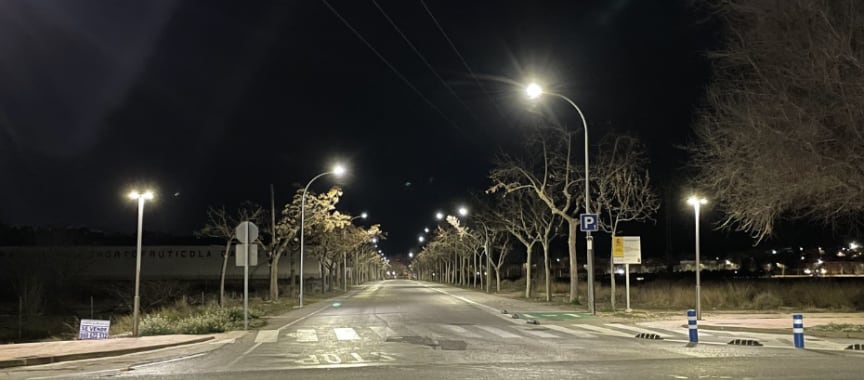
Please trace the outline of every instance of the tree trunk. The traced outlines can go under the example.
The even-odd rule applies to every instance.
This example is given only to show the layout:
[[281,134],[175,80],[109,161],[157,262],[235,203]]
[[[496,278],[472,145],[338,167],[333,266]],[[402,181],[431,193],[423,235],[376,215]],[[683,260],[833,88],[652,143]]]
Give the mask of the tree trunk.
[[220,292],[219,303],[220,307],[224,307],[225,303],[224,299],[225,295],[225,282],[227,267],[228,260],[230,255],[230,249],[232,240],[228,240],[226,244],[224,257],[223,258],[223,263],[221,272],[220,285]]
[[551,282],[550,269],[549,250],[549,246],[548,242],[545,244],[543,244],[544,255],[545,277],[545,282],[546,300],[547,302],[551,301]]
[[278,285],[278,268],[279,260],[282,254],[276,254],[271,261],[270,274],[270,297],[271,301],[277,301],[279,296]]
[[495,267],[496,269],[496,292],[499,293],[500,293],[501,289],[500,270],[500,265]]
[[570,262],[570,285],[569,302],[572,303],[578,300],[578,264],[576,252],[576,233],[579,220],[575,218],[569,217],[564,219],[566,219],[568,223],[568,250]]
[[610,298],[611,310],[614,311],[616,310],[616,281],[615,276],[614,253],[610,251],[610,286],[611,294]]
[[526,259],[526,281],[525,298],[530,298],[531,294],[531,280],[532,282],[531,273],[531,269],[532,255],[533,245],[526,247],[527,258]]

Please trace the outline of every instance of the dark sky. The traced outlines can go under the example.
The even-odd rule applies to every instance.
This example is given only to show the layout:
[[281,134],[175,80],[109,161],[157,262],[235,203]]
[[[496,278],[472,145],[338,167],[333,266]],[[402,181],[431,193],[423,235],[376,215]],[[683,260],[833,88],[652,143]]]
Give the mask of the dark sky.
[[[135,204],[122,197],[132,185],[150,184],[158,190],[159,199],[147,208],[146,229],[186,235],[203,224],[207,205],[235,205],[246,199],[269,204],[269,184],[275,185],[277,203],[287,203],[294,189],[341,159],[350,169],[341,208],[356,215],[365,210],[391,234],[384,250],[406,251],[436,209],[450,209],[486,187],[490,161],[496,152],[517,148],[530,111],[515,83],[536,77],[577,102],[586,114],[593,139],[613,129],[634,131],[649,144],[656,186],[669,189],[673,219],[688,218],[691,212],[679,204],[686,156],[678,147],[689,139],[692,116],[710,72],[704,54],[717,32],[682,1],[655,2],[619,0],[575,1],[381,1],[377,3],[424,57],[417,56],[372,1],[343,1],[317,1],[114,1],[16,0],[0,2],[0,222],[31,225],[84,225],[115,232],[134,231]],[[579,126],[576,114],[559,101],[548,110],[566,125]],[[340,16],[386,60],[387,64],[340,20]],[[651,240],[663,240],[664,213]],[[325,176],[312,187],[319,192],[334,182]],[[691,234],[685,223],[674,234]]]

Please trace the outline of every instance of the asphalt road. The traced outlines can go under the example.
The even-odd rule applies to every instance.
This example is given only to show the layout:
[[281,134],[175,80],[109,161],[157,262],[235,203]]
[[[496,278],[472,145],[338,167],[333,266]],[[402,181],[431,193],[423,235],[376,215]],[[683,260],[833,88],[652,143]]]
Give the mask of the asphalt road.
[[617,324],[601,324],[576,314],[560,315],[535,325],[511,317],[490,306],[456,295],[462,290],[408,280],[393,280],[375,283],[340,298],[292,312],[270,330],[263,330],[236,341],[200,345],[137,356],[33,368],[10,374],[11,378],[57,378],[222,379],[250,378],[261,379],[427,379],[623,379],[699,379],[710,378],[856,379],[864,377],[864,355],[857,353],[703,344],[690,347],[680,341],[634,339],[636,327]]

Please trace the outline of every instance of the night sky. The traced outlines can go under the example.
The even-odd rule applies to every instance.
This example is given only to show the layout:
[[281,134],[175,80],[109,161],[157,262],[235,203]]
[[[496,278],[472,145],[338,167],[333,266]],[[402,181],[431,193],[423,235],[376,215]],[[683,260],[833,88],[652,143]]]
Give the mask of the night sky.
[[[371,223],[381,223],[390,236],[384,251],[406,252],[437,209],[451,210],[488,186],[487,174],[495,153],[516,149],[531,111],[516,83],[535,78],[576,101],[587,115],[592,140],[612,130],[633,131],[649,144],[654,184],[664,191],[664,210],[647,238],[655,243],[663,240],[668,228],[679,245],[691,244],[692,223],[689,210],[680,198],[686,189],[686,154],[679,147],[689,140],[692,117],[711,72],[705,53],[716,39],[717,28],[684,1],[655,2],[618,0],[534,2],[528,1],[346,1],[116,1],[13,0],[0,3],[0,223],[45,226],[86,226],[113,232],[135,232],[135,204],[123,196],[134,185],[152,184],[160,197],[146,209],[145,229],[183,235],[203,226],[207,205],[235,206],[245,199],[269,206],[269,184],[275,185],[277,204],[288,202],[295,188],[338,161],[346,162],[351,174],[344,182],[342,209],[355,215],[368,210]],[[569,127],[579,128],[577,114],[560,102],[549,104],[549,112]],[[335,182],[325,176],[312,187],[319,192]],[[421,58],[390,24],[388,17],[411,42]]]

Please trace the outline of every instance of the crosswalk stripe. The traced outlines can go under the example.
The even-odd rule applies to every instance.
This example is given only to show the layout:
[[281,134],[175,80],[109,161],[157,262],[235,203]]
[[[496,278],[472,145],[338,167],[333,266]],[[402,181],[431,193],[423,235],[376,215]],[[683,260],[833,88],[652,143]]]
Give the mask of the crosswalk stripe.
[[572,335],[581,338],[596,338],[596,335],[586,332],[574,330],[563,326],[553,325],[547,325],[546,327],[550,329]]
[[279,330],[260,330],[256,336],[255,341],[257,343],[268,343],[277,342],[278,338]]
[[390,328],[386,326],[370,326],[369,328],[383,340],[386,340],[388,337],[396,335],[395,331]]
[[624,337],[632,337],[630,334],[624,333],[614,330],[592,325],[584,324],[572,324],[571,326],[582,329],[590,330],[604,335],[610,335]]
[[534,330],[523,330],[521,331],[527,334],[536,336],[542,338],[560,338],[559,336],[542,331]]
[[466,329],[460,326],[454,325],[443,325],[441,326],[459,335],[460,336],[472,338],[479,338],[483,336],[477,334]]
[[481,326],[479,325],[475,327],[483,330],[498,336],[502,338],[518,338],[521,336],[500,329],[488,326]]
[[296,340],[299,342],[318,342],[318,338],[317,333],[314,329],[298,329],[296,332]]
[[359,340],[360,338],[359,336],[353,328],[335,328],[332,330],[336,333],[337,340],[341,341],[354,340]]

